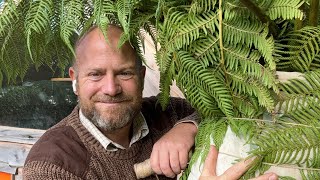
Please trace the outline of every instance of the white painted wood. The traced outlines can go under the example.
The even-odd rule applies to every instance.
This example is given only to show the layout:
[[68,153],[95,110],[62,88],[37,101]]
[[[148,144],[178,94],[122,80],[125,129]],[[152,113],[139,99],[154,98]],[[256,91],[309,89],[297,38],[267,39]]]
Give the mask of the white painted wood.
[[13,142],[27,144],[34,144],[40,137],[45,131],[46,130],[32,129],[24,128],[20,128],[4,126],[0,126],[0,143],[1,141],[6,142]]
[[23,144],[8,142],[0,142],[0,172],[4,172],[12,174],[15,174],[18,167],[23,167],[25,160],[32,146],[31,144]]
[[32,146],[41,136],[46,130],[31,129],[25,128],[20,128],[4,126],[0,126],[0,172],[4,172],[14,174],[15,174],[18,167],[23,167],[26,158]]

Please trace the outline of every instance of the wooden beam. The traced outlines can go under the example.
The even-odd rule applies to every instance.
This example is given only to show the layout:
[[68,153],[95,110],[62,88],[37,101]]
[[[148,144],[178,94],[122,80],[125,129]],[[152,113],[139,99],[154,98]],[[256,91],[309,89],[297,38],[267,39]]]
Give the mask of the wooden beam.
[[20,128],[4,126],[0,126],[0,143],[1,141],[6,142],[12,142],[26,144],[34,144],[42,135],[45,131],[46,130],[32,129],[24,128]]

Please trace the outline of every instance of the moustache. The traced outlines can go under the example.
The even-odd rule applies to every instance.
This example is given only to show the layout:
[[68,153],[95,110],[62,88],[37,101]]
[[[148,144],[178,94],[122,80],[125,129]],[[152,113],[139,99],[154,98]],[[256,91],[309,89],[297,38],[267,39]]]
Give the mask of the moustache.
[[106,95],[96,95],[92,97],[92,100],[96,102],[109,103],[118,103],[126,101],[131,101],[129,100],[133,99],[126,96],[120,95],[122,96],[116,96],[114,97]]

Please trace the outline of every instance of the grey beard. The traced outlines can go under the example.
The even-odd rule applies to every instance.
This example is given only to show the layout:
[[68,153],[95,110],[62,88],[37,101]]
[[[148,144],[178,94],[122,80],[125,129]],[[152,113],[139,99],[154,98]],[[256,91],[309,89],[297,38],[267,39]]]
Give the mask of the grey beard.
[[93,116],[91,119],[92,123],[97,127],[104,132],[113,132],[118,129],[120,129],[131,123],[137,114],[134,110],[130,108],[125,114],[118,114],[117,118],[110,121],[109,119],[104,119],[102,116],[101,118],[100,114],[96,111],[94,109]]

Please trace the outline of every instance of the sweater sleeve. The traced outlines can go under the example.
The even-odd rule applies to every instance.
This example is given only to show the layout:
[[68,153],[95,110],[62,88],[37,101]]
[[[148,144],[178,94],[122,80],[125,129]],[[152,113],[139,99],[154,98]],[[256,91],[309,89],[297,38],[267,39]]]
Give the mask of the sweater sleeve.
[[191,122],[195,124],[197,126],[200,119],[199,115],[198,114],[194,108],[184,99],[181,98],[171,97],[170,102],[167,108],[168,111],[170,115],[170,117],[176,117],[174,118],[173,119],[174,123],[177,124],[184,122]]
[[[153,120],[153,124],[157,127],[165,127],[170,128],[177,124],[181,123],[182,122],[191,122],[197,125],[200,119],[199,115],[198,114],[194,108],[184,99],[175,97],[171,97],[168,105],[164,111],[163,112],[161,106],[157,101],[157,97],[152,96],[154,97],[145,98],[144,100],[143,107],[143,114]],[[161,115],[165,113],[165,117]]]
[[66,170],[61,167],[51,163],[43,161],[33,161],[28,163],[24,166],[23,173],[23,179],[26,180],[45,179],[54,179],[59,180],[66,179],[75,180],[79,180],[83,178],[78,177],[72,173]]

